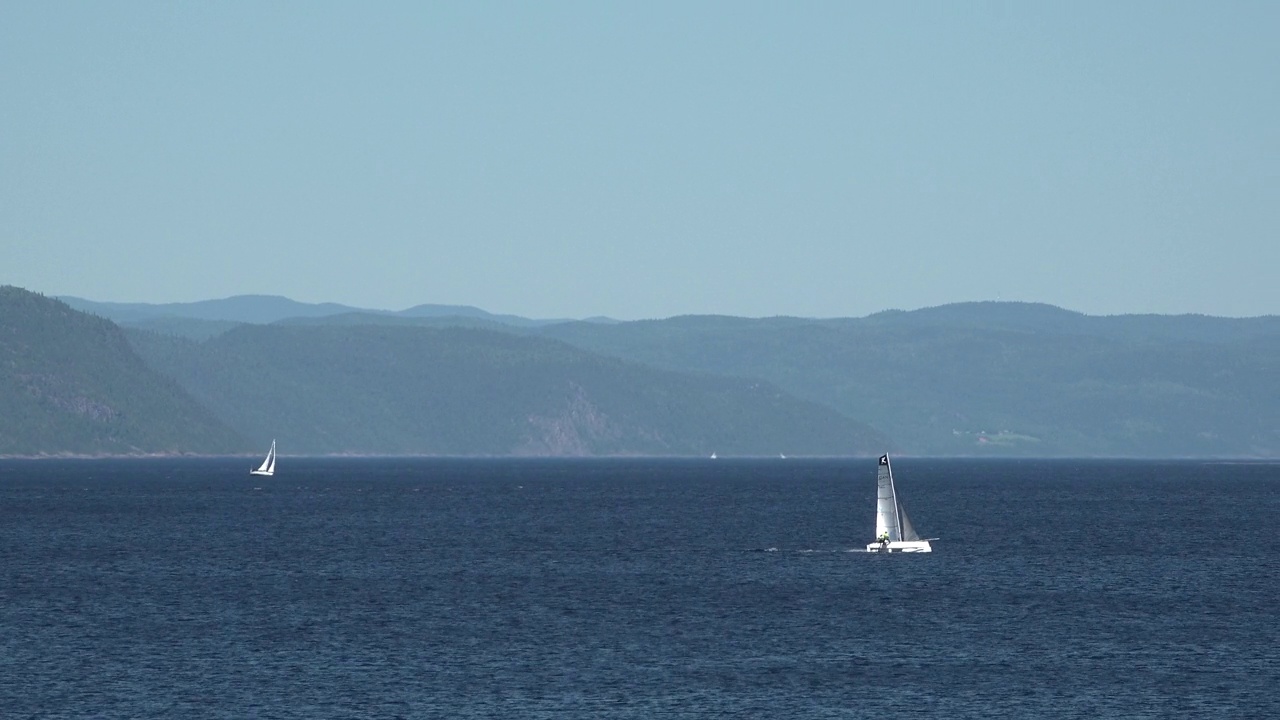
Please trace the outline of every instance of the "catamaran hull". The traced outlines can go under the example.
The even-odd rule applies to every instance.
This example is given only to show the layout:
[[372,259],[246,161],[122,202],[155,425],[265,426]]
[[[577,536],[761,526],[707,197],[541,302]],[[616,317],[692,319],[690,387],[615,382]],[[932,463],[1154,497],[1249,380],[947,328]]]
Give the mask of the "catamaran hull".
[[911,553],[926,553],[931,552],[931,547],[929,542],[924,540],[918,541],[896,541],[885,544],[879,543],[871,543],[866,546],[866,552],[885,552],[892,553],[896,552]]

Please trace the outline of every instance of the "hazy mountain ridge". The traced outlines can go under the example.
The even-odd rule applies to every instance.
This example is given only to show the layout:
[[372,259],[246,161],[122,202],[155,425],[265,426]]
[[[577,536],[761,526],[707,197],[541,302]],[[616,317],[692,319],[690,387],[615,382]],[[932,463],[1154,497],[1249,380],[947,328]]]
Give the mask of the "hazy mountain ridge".
[[[421,304],[399,311],[353,307],[336,303],[304,303],[280,296],[262,295],[240,295],[221,299],[176,303],[123,303],[94,301],[72,296],[61,296],[57,298],[75,309],[103,317],[125,326],[153,329],[172,334],[183,334],[180,324],[172,322],[183,319],[234,324],[268,324],[281,321],[294,321],[350,315],[379,316],[398,318],[468,318],[517,327],[531,327],[567,321],[563,319],[533,319],[507,314],[494,314],[472,306]],[[162,320],[172,323],[168,328],[147,324]],[[614,322],[606,318],[594,318],[588,322]]]
[[[792,454],[875,454],[892,445],[884,436],[821,405],[791,398],[767,383],[663,371],[592,354],[555,340],[480,329],[419,327],[434,318],[392,318],[392,325],[339,322],[314,326],[292,321],[267,325],[237,324],[202,341],[165,333],[121,328],[103,318],[76,311],[61,302],[16,288],[6,288],[0,311],[6,335],[7,374],[0,379],[5,421],[0,427],[0,452],[28,455],[258,452],[274,437],[287,454],[593,455]],[[182,321],[161,315],[139,323]]]
[[248,435],[278,438],[290,453],[329,453],[481,455],[623,455],[775,454],[873,454],[890,443],[884,436],[821,405],[798,400],[763,382],[664,371],[595,355],[554,340],[478,329],[346,324],[316,326],[277,324],[238,327],[202,343],[130,330],[136,349],[155,367],[171,376],[216,414]]
[[[520,338],[557,340],[596,356],[618,358],[632,372],[656,368],[701,382],[771,383],[783,393],[836,410],[831,423],[855,417],[885,432],[902,452],[942,455],[991,454],[1057,456],[1279,456],[1280,445],[1280,319],[1141,315],[1089,316],[1044,304],[977,302],[906,311],[888,311],[861,318],[749,318],[693,315],[633,322],[537,321],[510,323],[481,311],[464,315],[415,315],[354,311],[279,318],[273,326],[295,338],[356,337],[380,325],[383,333],[461,329]],[[632,452],[675,454],[730,447],[689,441],[679,451],[667,436],[622,448],[600,424],[599,400],[612,383],[661,385],[675,376],[626,376],[586,384],[566,374],[542,392],[543,402],[522,405],[522,424],[544,428],[541,435],[504,436],[502,442],[465,452]],[[219,370],[193,364],[194,347],[131,330],[129,335],[151,364],[174,372],[186,388],[198,387]],[[218,333],[205,318],[186,328],[182,318],[169,318],[169,334],[208,338],[201,351],[219,357],[234,339],[264,326],[245,326]],[[237,405],[223,404],[218,414],[227,420],[255,401],[235,388],[256,386],[256,380],[229,373],[217,390],[192,391],[213,408],[221,397],[237,397]],[[503,374],[541,388],[550,376],[526,375],[482,361],[467,370],[501,383]],[[318,363],[351,364],[341,343],[329,340],[314,358],[296,357],[296,368]],[[239,347],[222,361],[227,368],[273,362],[251,347]],[[713,395],[692,393],[704,411],[703,422],[729,428],[732,418],[708,410],[720,406]],[[334,435],[332,428],[298,426],[299,434]],[[324,380],[338,386],[361,374],[354,370]],[[772,452],[763,447],[784,444],[761,436],[751,452]],[[271,434],[265,423],[244,425],[251,435]],[[399,422],[418,423],[402,407],[393,413]],[[356,354],[360,362],[379,367],[385,360]],[[368,384],[361,392],[380,398],[376,384]],[[281,374],[277,381],[284,386],[298,381]],[[381,373],[390,379],[402,360]],[[644,401],[635,392],[622,405]],[[473,397],[487,397],[482,382]],[[326,313],[342,306],[322,305]],[[685,418],[697,413],[686,405]]]
[[106,320],[75,311],[63,303],[16,287],[0,287],[0,414],[0,454],[36,455],[63,454],[91,455],[100,454],[217,453],[235,451],[245,442],[171,381],[148,367],[133,351],[120,328]]
[[609,327],[568,324],[545,327],[540,332],[590,350],[668,368],[768,379],[787,391],[874,423],[910,452],[941,455],[985,453],[1022,455],[1267,456],[1280,455],[1280,351],[1280,318],[1221,319],[1201,317],[1085,316],[1044,305],[1016,303],[975,303],[916,311],[883,313],[860,319],[804,320],[750,320],[695,316]]
[[[909,311],[894,310],[881,312],[853,322],[886,326],[967,328],[1067,335],[1101,336],[1131,339],[1157,339],[1220,342],[1280,334],[1280,316],[1263,316],[1247,318],[1227,318],[1193,314],[1175,315],[1132,314],[1092,316],[1040,303],[986,301],[958,303]],[[848,319],[828,321],[837,324],[849,323]]]

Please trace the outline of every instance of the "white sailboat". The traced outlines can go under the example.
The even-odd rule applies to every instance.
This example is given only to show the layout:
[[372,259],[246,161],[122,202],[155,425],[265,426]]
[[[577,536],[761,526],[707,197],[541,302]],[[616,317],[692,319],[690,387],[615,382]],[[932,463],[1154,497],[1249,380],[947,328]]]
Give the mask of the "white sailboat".
[[865,547],[868,552],[931,552],[930,540],[938,538],[921,539],[911,524],[897,496],[888,455],[882,455],[879,459],[877,485],[876,540]]
[[266,457],[262,463],[257,469],[251,470],[251,475],[257,475],[272,476],[274,473],[276,458],[276,441],[273,439],[270,449]]

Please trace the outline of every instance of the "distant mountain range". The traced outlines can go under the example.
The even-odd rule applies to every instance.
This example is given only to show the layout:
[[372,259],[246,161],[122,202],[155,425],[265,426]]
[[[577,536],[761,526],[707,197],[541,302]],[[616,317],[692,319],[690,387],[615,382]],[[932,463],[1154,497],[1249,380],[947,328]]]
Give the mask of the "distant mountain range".
[[811,320],[690,317],[606,327],[577,324],[551,325],[540,332],[594,352],[628,358],[657,367],[765,379],[795,396],[819,402],[876,426],[907,452],[936,455],[1095,456],[1275,456],[1280,453],[1280,317],[1237,319],[1149,316],[1089,317],[1044,305],[1011,303],[973,303],[909,312],[883,313],[860,319]]
[[[398,312],[298,303],[281,297],[244,296],[222,300],[164,305],[98,303],[67,297],[62,314],[74,307],[118,323],[143,371],[161,376],[191,402],[250,451],[278,436],[282,452],[495,454],[824,455],[871,454],[882,448],[916,455],[1277,457],[1280,449],[1280,319],[1134,315],[1095,317],[1032,303],[971,303],[836,319],[687,316],[638,322],[545,320],[491,314],[472,307],[425,305]],[[70,325],[60,351],[87,363],[98,349]],[[31,293],[9,288],[0,315],[15,314],[30,326]],[[43,402],[29,380],[0,375],[11,396],[26,402]],[[47,407],[45,452],[58,451],[58,412]]]
[[[821,404],[794,398],[763,381],[672,372],[600,356],[553,339],[474,328],[368,323],[309,325],[283,321],[271,324],[236,323],[213,311],[195,323],[232,322],[230,329],[199,339],[118,326],[72,309],[64,303],[10,287],[0,303],[0,316],[16,330],[0,339],[0,348],[39,348],[48,368],[91,368],[103,358],[101,344],[86,328],[108,334],[125,355],[99,388],[87,383],[77,392],[105,415],[145,417],[161,423],[195,407],[216,426],[216,430],[172,423],[163,430],[189,440],[172,444],[159,430],[134,438],[132,445],[69,443],[62,433],[73,422],[85,422],[69,404],[33,390],[26,373],[0,375],[0,384],[23,403],[42,405],[49,421],[24,434],[22,414],[6,413],[0,423],[0,454],[55,454],[71,452],[202,452],[225,450],[232,436],[236,451],[257,452],[271,437],[279,440],[282,454],[629,455],[874,454],[891,444],[882,434]],[[173,395],[133,397],[139,385],[170,387]],[[114,433],[114,427],[91,415],[88,425],[103,435]],[[135,323],[155,320],[131,307]],[[250,303],[240,305],[250,316],[263,311]],[[50,329],[59,342],[45,346]],[[45,372],[61,383],[61,372]]]
[[872,453],[889,442],[881,434],[824,406],[790,397],[768,383],[733,378],[684,374],[598,356],[555,340],[475,329],[372,325],[308,326],[278,324],[266,326],[245,325],[203,342],[134,332],[134,346],[150,365],[174,378],[200,402],[242,433],[257,437],[277,437],[292,452],[473,455],[604,455],[813,454]]
[[[399,311],[359,308],[333,303],[312,304],[299,302],[281,296],[243,295],[228,298],[193,302],[160,304],[97,302],[71,296],[61,296],[57,298],[77,310],[101,316],[117,322],[141,327],[150,322],[180,319],[242,324],[267,324],[279,321],[357,314],[402,318],[435,318],[440,317],[469,318],[520,327],[530,327],[562,322],[566,320],[537,320],[511,315],[493,314],[472,306],[423,304]],[[596,318],[597,322],[616,322],[606,318]]]

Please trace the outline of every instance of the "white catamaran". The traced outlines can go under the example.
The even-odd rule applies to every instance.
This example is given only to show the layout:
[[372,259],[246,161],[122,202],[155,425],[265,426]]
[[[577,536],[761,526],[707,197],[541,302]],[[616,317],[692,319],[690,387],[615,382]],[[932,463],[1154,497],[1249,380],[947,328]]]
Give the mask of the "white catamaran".
[[276,441],[273,439],[270,449],[266,457],[260,466],[256,469],[251,470],[251,475],[257,475],[272,476],[274,473],[276,458]]
[[887,455],[883,455],[879,459],[877,485],[876,539],[865,548],[869,552],[931,552],[930,540],[938,538],[921,539],[911,524],[896,494],[890,463]]

